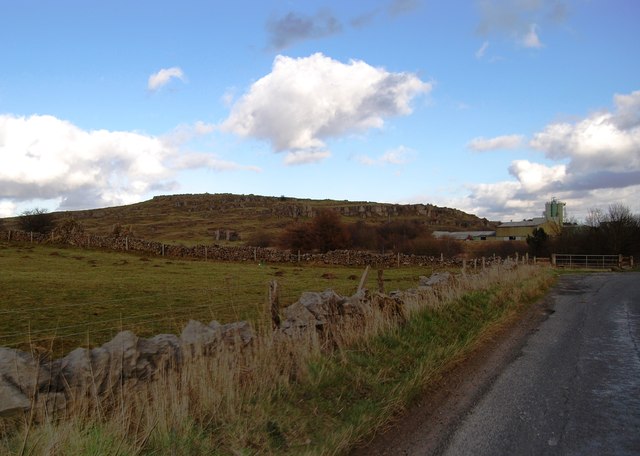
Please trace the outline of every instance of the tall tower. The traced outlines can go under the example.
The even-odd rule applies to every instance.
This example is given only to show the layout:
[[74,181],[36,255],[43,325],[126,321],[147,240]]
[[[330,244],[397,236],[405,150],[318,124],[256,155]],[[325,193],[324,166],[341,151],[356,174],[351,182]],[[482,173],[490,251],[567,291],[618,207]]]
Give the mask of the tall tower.
[[566,203],[558,201],[555,197],[549,202],[545,203],[545,209],[544,216],[547,221],[553,221],[561,226],[564,222],[564,210]]

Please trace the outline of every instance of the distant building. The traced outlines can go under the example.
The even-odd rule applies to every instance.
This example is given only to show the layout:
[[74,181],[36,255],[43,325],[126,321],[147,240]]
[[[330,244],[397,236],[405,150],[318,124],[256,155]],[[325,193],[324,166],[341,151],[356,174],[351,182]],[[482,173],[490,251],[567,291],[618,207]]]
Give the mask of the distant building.
[[526,240],[527,236],[533,234],[534,229],[540,228],[544,229],[545,233],[552,236],[559,233],[564,223],[564,215],[566,203],[558,201],[554,197],[551,201],[546,203],[543,217],[539,217],[527,220],[515,222],[506,222],[499,225],[496,229],[496,239],[501,240]]
[[438,231],[434,231],[432,234],[435,238],[440,239],[445,238],[449,238],[457,240],[484,240],[491,239],[495,238],[496,231],[466,231],[456,232]]
[[495,231],[464,231],[458,232],[436,231],[432,233],[434,237],[438,239],[447,238],[458,240],[526,240],[527,236],[532,235],[534,230],[538,228],[543,228],[546,234],[552,236],[558,234],[562,228],[564,223],[565,203],[554,198],[545,204],[545,210],[541,217],[515,222],[505,222],[500,224]]

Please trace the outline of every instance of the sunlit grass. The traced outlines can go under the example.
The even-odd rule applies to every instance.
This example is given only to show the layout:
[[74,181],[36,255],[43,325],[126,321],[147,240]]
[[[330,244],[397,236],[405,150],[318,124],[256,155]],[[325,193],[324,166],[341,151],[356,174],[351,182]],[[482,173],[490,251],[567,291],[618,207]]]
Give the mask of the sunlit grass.
[[[265,323],[269,281],[278,280],[282,306],[294,303],[303,291],[321,291],[329,287],[344,295],[352,295],[356,290],[364,269],[329,265],[232,263],[179,260],[160,257],[60,247],[8,243],[0,243],[0,345],[18,347],[23,349],[35,347],[43,351],[51,350],[58,355],[80,346],[101,344],[123,329],[130,329],[140,336],[149,336],[163,332],[179,333],[189,319],[197,319],[206,323],[215,319],[222,323],[248,320],[259,326]],[[386,290],[405,289],[416,285],[419,275],[431,274],[430,268],[405,267],[384,270],[384,281]],[[365,286],[377,290],[377,273],[372,271]]]
[[330,335],[311,332],[300,338],[279,337],[268,330],[260,331],[250,348],[230,347],[211,357],[201,358],[148,384],[138,384],[115,394],[110,406],[97,409],[92,406],[92,397],[80,398],[79,406],[71,416],[57,421],[46,418],[42,424],[35,425],[25,417],[12,422],[0,422],[0,453],[15,454],[115,455],[202,454],[222,455],[233,454],[343,454],[405,407],[449,365],[469,353],[480,340],[515,316],[546,291],[553,279],[548,270],[532,267],[520,267],[513,269],[491,269],[483,273],[460,276],[439,291],[427,290],[405,299],[408,321],[398,321],[381,312],[374,311],[363,320],[342,322]]

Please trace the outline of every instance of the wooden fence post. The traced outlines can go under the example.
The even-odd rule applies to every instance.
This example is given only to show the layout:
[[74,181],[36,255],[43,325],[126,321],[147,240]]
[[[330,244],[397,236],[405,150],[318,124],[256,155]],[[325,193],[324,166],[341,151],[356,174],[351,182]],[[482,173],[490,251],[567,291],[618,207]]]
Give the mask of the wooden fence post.
[[278,284],[275,279],[270,282],[269,287],[269,293],[270,311],[272,324],[272,328],[276,329],[280,327],[281,322],[279,314],[279,295]]
[[360,292],[363,288],[366,282],[370,267],[371,266],[367,265],[361,277],[361,279],[358,287],[357,292]]
[[129,236],[125,237],[125,250],[128,251],[129,249],[129,244],[128,237]]
[[398,251],[397,256],[397,266],[399,269],[400,265],[400,254]]
[[161,245],[161,255],[164,256],[165,256],[165,247],[163,242]]
[[31,230],[30,235],[30,242],[33,243],[33,233]]
[[380,293],[384,293],[384,288],[383,269],[378,269],[377,275],[378,285],[378,290]]
[[485,270],[486,266],[485,261],[485,257],[482,257],[482,270]]

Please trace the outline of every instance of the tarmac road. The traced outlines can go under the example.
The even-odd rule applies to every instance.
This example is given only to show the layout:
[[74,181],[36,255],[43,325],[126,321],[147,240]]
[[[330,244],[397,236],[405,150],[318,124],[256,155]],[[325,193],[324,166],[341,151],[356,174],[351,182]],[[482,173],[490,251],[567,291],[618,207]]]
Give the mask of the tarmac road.
[[[640,273],[597,273],[562,276],[549,297],[553,313],[524,344],[521,354],[506,367],[458,424],[436,453],[448,455],[640,455]],[[416,447],[411,454],[429,454]]]

